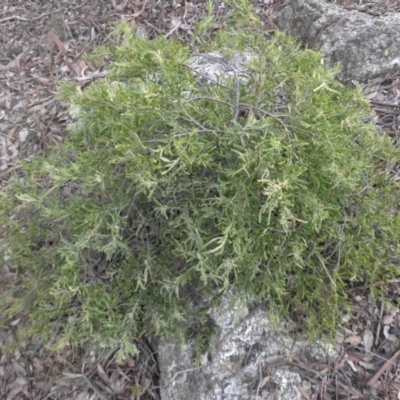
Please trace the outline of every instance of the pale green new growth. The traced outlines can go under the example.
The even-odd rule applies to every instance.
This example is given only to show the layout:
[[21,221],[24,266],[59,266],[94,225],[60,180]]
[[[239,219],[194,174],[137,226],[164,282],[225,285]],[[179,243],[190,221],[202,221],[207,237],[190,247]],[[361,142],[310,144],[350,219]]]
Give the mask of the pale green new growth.
[[3,247],[9,266],[27,278],[3,294],[1,313],[6,321],[24,312],[32,321],[27,334],[50,340],[57,334],[57,347],[67,342],[76,345],[88,341],[105,346],[121,345],[121,353],[133,352],[135,339],[142,335],[186,335],[185,326],[193,333],[208,334],[195,318],[187,325],[189,305],[197,299],[234,286],[266,302],[272,311],[283,317],[301,311],[310,333],[334,332],[340,310],[347,304],[346,287],[355,282],[374,284],[397,274],[399,219],[397,208],[399,186],[389,173],[400,157],[390,140],[362,122],[369,110],[359,91],[347,89],[333,79],[335,72],[326,70],[318,53],[308,50],[304,51],[291,39],[280,33],[271,41],[265,41],[261,27],[245,28],[243,20],[240,26],[229,27],[204,47],[251,51],[257,56],[249,67],[250,78],[246,84],[233,77],[219,84],[208,85],[185,66],[190,56],[188,48],[172,40],[161,38],[151,41],[139,39],[125,26],[119,28],[117,46],[108,50],[114,61],[111,75],[82,91],[64,86],[63,95],[80,107],[82,120],[62,145],[24,165],[22,178],[12,178],[1,195],[0,224],[7,229]]

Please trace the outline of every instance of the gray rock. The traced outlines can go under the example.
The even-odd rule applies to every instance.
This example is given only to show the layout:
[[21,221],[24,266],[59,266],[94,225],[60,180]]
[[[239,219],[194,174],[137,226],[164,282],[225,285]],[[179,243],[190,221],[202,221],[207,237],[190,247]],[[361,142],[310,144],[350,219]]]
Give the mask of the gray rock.
[[277,15],[277,25],[288,34],[298,37],[310,47],[318,49],[324,54],[326,63],[329,67],[333,67],[340,61],[342,68],[337,78],[343,81],[360,80],[376,77],[393,71],[400,70],[400,13],[393,13],[378,17],[371,16],[360,12],[345,10],[337,5],[318,0],[293,0]]
[[255,58],[255,54],[247,52],[238,52],[229,57],[222,51],[213,51],[215,52],[199,54],[191,57],[187,65],[193,72],[199,78],[211,84],[216,83],[222,83],[223,80],[229,77],[236,78],[240,80],[243,84],[248,78],[248,73],[246,66]]
[[[218,307],[210,307],[208,312],[215,324],[214,334],[211,340],[209,353],[204,355],[201,366],[197,368],[193,361],[193,343],[182,346],[172,341],[162,341],[158,347],[158,359],[161,378],[161,390],[160,395],[162,400],[203,400],[282,399],[302,399],[296,384],[301,383],[303,387],[307,387],[308,382],[302,382],[301,376],[284,365],[292,353],[313,354],[320,360],[336,353],[330,345],[315,344],[306,346],[304,342],[295,342],[285,332],[284,325],[274,326],[267,312],[259,306],[250,309],[244,300],[231,293],[224,294]],[[260,384],[265,376],[269,376],[268,384],[273,387],[273,392],[264,390]],[[266,369],[267,365],[273,366],[273,372],[269,373]]]

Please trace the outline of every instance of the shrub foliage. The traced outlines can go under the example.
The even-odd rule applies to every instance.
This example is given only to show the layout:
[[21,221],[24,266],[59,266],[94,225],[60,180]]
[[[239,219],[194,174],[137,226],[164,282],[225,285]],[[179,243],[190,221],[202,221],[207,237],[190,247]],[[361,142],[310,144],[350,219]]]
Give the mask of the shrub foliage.
[[282,34],[267,42],[259,29],[225,29],[207,48],[224,48],[227,58],[234,51],[249,51],[255,54],[246,80],[236,76],[209,83],[194,76],[188,65],[190,50],[177,42],[159,37],[153,41],[137,38],[125,25],[118,29],[116,46],[103,51],[112,56],[113,62],[108,78],[91,84],[85,91],[65,86],[62,94],[80,109],[80,122],[75,124],[68,139],[56,148],[24,164],[22,175],[11,178],[1,196],[0,221],[6,232],[1,248],[8,266],[22,277],[17,284],[10,281],[1,303],[3,318],[9,320],[22,313],[31,319],[27,334],[53,340],[56,332],[56,345],[89,341],[105,346],[120,345],[124,352],[134,350],[133,343],[140,335],[183,335],[194,294],[206,297],[232,287],[268,302],[270,309],[282,317],[300,310],[312,332],[332,331],[347,300],[346,288],[354,282],[373,284],[396,275],[399,229],[396,198],[399,186],[390,172],[398,160],[398,152],[385,135],[378,135],[372,126],[362,122],[370,111],[358,90],[350,90],[334,80],[335,71],[326,70],[317,52],[300,50],[296,42]]

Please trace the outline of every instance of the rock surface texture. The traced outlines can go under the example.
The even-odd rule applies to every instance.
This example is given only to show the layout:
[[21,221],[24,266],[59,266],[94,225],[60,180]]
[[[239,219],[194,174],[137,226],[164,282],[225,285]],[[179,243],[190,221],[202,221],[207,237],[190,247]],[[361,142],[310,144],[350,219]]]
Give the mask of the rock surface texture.
[[[219,306],[215,308],[210,307],[209,314],[215,324],[214,335],[211,341],[209,353],[204,356],[201,367],[195,368],[193,360],[193,348],[191,344],[182,347],[175,342],[161,342],[158,347],[158,357],[161,379],[161,400],[240,400],[283,399],[302,400],[302,395],[296,384],[301,384],[303,388],[307,388],[308,382],[303,382],[300,376],[283,365],[292,352],[305,352],[317,361],[322,358],[326,358],[328,347],[316,344],[309,346],[299,342],[295,343],[293,339],[272,328],[268,313],[257,306],[251,310],[239,302],[232,306],[232,294],[225,294]],[[267,376],[268,382],[275,387],[274,393],[262,390]],[[269,365],[274,365],[273,370],[267,371]],[[329,353],[334,356],[333,348]]]
[[277,25],[288,34],[299,38],[310,47],[318,49],[324,54],[326,63],[330,68],[340,62],[342,67],[338,77],[340,81],[363,80],[382,75],[400,69],[400,13],[392,13],[377,17],[354,11],[348,11],[339,6],[319,0],[292,0],[277,16]]

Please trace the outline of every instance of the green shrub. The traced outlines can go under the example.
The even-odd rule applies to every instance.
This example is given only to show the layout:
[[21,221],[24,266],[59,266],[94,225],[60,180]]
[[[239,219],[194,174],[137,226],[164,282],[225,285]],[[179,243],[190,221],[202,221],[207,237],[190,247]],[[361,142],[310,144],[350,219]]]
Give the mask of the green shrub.
[[134,350],[134,340],[141,335],[175,335],[183,337],[190,306],[196,296],[210,296],[232,286],[269,303],[270,310],[283,317],[300,309],[311,333],[333,332],[342,308],[348,304],[346,288],[356,281],[373,285],[397,274],[399,223],[397,209],[398,183],[389,174],[400,155],[387,136],[378,135],[372,126],[362,122],[370,110],[358,90],[349,90],[333,79],[336,71],[326,71],[317,52],[300,50],[295,42],[281,33],[268,42],[259,28],[246,29],[226,28],[207,48],[251,51],[257,56],[249,66],[249,79],[246,83],[233,76],[220,84],[208,85],[196,78],[185,65],[190,57],[189,49],[176,42],[160,38],[150,41],[138,38],[125,26],[120,27],[117,46],[109,50],[113,60],[110,76],[89,86],[84,92],[64,86],[62,93],[80,108],[81,122],[75,125],[68,139],[52,151],[23,164],[23,176],[11,178],[1,196],[0,223],[6,230],[2,251],[8,265],[24,278],[17,284],[9,281],[0,306],[4,321],[25,313],[31,322],[25,334],[40,336],[58,346],[64,343],[79,344],[89,341],[104,346],[121,345],[122,353]]

